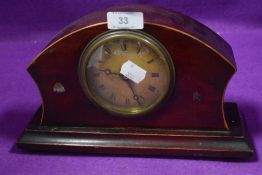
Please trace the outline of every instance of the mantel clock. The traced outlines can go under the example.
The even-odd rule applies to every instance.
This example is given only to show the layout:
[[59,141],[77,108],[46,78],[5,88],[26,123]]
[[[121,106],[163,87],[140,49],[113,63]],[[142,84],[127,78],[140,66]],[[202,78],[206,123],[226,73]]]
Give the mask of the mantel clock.
[[236,65],[231,47],[218,35],[207,27],[191,18],[171,10],[147,6],[135,5],[115,7],[93,13],[83,17],[69,25],[53,39],[35,59],[28,68],[28,71],[36,83],[42,96],[42,104],[19,140],[18,145],[23,148],[31,150],[63,151],[108,154],[119,154],[161,156],[189,156],[239,158],[246,158],[252,156],[253,150],[244,132],[237,104],[224,102],[224,93],[229,80],[236,71]]

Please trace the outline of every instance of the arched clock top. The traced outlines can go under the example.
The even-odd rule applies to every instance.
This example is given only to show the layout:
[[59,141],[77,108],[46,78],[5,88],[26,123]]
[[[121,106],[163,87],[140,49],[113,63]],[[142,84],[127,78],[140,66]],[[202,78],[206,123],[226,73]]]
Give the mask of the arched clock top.
[[[149,6],[137,5],[130,6],[125,6],[109,8],[104,10],[97,11],[82,17],[67,26],[53,39],[49,43],[46,48],[50,47],[64,38],[85,29],[92,28],[98,25],[106,25],[106,13],[109,11],[128,11],[126,12],[142,11],[144,14],[144,20],[145,26],[156,25],[161,27],[165,27],[185,35],[205,45],[215,52],[220,55],[221,59],[222,59],[232,66],[233,69],[236,70],[236,65],[232,49],[228,43],[221,37],[216,33],[210,29],[206,26],[195,20],[187,16],[177,12],[170,10],[157,7]],[[37,59],[39,55],[38,55],[32,63]]]

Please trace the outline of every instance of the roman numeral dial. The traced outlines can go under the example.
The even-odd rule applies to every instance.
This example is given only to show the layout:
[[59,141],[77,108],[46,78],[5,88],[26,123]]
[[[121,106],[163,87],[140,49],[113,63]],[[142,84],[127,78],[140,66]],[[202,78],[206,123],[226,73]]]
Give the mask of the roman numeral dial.
[[83,73],[85,76],[83,89],[88,98],[106,111],[119,116],[134,116],[149,112],[164,100],[169,90],[170,85],[173,72],[169,55],[160,43],[150,36],[137,31],[117,30],[113,30],[93,40],[92,42],[82,55],[81,61],[83,61]]

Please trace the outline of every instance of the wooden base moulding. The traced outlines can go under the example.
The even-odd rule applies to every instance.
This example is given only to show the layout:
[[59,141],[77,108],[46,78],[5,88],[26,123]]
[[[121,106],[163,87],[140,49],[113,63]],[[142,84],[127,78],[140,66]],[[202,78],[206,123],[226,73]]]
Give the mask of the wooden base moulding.
[[229,130],[225,131],[217,130],[179,130],[171,129],[119,128],[87,127],[67,127],[45,126],[40,126],[33,123],[38,121],[42,111],[42,108],[40,107],[31,123],[29,125],[22,136],[17,142],[19,147],[31,150],[43,150],[65,152],[84,152],[89,153],[131,155],[156,156],[186,156],[232,158],[246,158],[251,156],[253,152],[251,145],[245,136],[245,132],[241,130],[241,125],[243,125],[239,114],[237,105],[234,103],[225,103],[224,105],[226,118],[230,126]]

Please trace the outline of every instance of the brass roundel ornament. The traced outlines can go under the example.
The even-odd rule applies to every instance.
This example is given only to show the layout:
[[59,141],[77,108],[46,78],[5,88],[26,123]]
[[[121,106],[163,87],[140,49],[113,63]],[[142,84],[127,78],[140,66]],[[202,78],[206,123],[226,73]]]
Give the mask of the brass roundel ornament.
[[82,88],[87,97],[98,106],[113,114],[120,116],[138,116],[142,114],[147,113],[159,106],[171,91],[174,82],[175,72],[171,57],[163,45],[151,36],[140,31],[120,30],[105,32],[94,39],[87,45],[82,54],[79,64],[79,77]]

